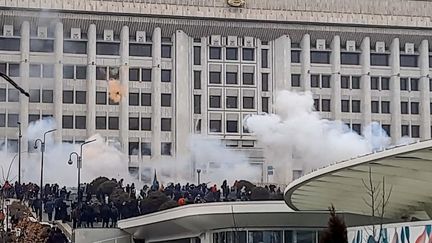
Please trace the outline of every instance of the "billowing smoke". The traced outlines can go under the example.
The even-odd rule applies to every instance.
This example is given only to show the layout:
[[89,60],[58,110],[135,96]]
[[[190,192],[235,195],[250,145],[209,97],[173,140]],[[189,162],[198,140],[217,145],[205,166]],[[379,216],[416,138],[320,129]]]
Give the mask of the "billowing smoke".
[[114,102],[115,103],[119,103],[125,94],[124,87],[121,85],[120,81],[115,79],[112,79],[108,81],[108,85],[109,95],[110,100]]

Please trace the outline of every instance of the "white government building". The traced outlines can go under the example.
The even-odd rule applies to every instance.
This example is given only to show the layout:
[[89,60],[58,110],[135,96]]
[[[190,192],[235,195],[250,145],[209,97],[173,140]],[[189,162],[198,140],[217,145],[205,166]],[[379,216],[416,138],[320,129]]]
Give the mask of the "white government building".
[[[30,98],[18,95],[18,91],[4,81],[0,82],[0,138],[10,150],[17,144],[17,121],[21,122],[24,132],[29,123],[44,117],[53,116],[59,129],[55,134],[57,141],[79,143],[97,132],[110,141],[117,141],[123,151],[129,154],[129,167],[132,172],[147,162],[187,153],[187,138],[194,133],[222,139],[228,147],[246,152],[254,164],[262,168],[264,181],[273,161],[265,161],[263,150],[252,135],[242,128],[244,116],[272,111],[272,105],[278,90],[313,91],[316,109],[323,118],[343,120],[357,133],[373,121],[379,122],[395,142],[404,135],[423,140],[431,138],[431,95],[430,73],[432,44],[429,40],[432,35],[430,15],[432,2],[401,0],[364,1],[341,0],[246,0],[243,6],[237,7],[227,4],[238,1],[211,0],[0,0],[0,71],[6,73],[31,94]],[[119,79],[124,88],[124,97],[118,105],[108,99],[107,83],[108,79]],[[27,151],[27,142],[23,142],[23,151]],[[287,182],[298,175],[288,175]]]

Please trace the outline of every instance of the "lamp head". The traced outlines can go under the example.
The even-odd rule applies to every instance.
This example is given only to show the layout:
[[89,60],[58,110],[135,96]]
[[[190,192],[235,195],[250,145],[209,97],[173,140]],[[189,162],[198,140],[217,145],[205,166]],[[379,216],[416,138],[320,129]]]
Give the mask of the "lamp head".
[[201,169],[197,169],[197,173],[201,173]]
[[39,148],[38,147],[35,143],[34,148],[35,149]]
[[73,163],[73,162],[70,158],[68,161],[69,166],[70,165],[74,164]]

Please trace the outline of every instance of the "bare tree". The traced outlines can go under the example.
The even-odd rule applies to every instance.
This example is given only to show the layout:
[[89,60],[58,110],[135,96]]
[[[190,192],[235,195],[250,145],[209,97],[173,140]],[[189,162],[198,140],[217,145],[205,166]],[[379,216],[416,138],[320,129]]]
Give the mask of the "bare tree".
[[367,193],[368,197],[367,199],[363,198],[364,203],[369,207],[372,218],[378,217],[380,221],[379,222],[379,233],[377,241],[376,238],[376,227],[374,223],[372,225],[372,235],[375,242],[380,242],[382,236],[383,222],[384,217],[388,203],[392,193],[393,187],[394,186],[390,186],[390,188],[387,192],[385,180],[385,176],[382,176],[382,180],[376,184],[374,183],[372,170],[369,165],[368,177],[368,181],[362,180],[363,185]]

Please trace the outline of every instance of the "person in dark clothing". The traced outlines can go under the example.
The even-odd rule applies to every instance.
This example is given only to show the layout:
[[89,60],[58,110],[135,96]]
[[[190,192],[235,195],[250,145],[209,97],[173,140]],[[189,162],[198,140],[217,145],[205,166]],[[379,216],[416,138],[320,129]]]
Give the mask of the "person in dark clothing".
[[91,227],[92,228],[94,227],[94,223],[95,217],[93,207],[92,207],[89,205],[87,205],[86,208],[87,223],[87,227]]
[[71,213],[71,217],[73,224],[73,229],[78,228],[76,227],[81,227],[80,216],[81,218],[80,210],[78,206],[74,205],[73,205]]
[[36,215],[39,215],[42,209],[42,200],[38,198],[36,199],[35,200],[33,204],[35,211]]
[[115,206],[114,203],[111,208],[111,226],[109,227],[113,228],[111,227],[116,227],[117,222],[119,214],[118,210]]
[[48,215],[48,220],[51,221],[52,221],[52,219],[54,208],[54,201],[50,199],[50,200],[45,203],[45,211]]
[[102,226],[103,227],[107,227],[108,229],[109,225],[110,215],[111,215],[111,211],[110,207],[106,204],[104,204],[101,209]]
[[49,243],[67,243],[69,242],[67,238],[59,228],[55,227],[56,228],[51,229],[48,239],[46,242]]

